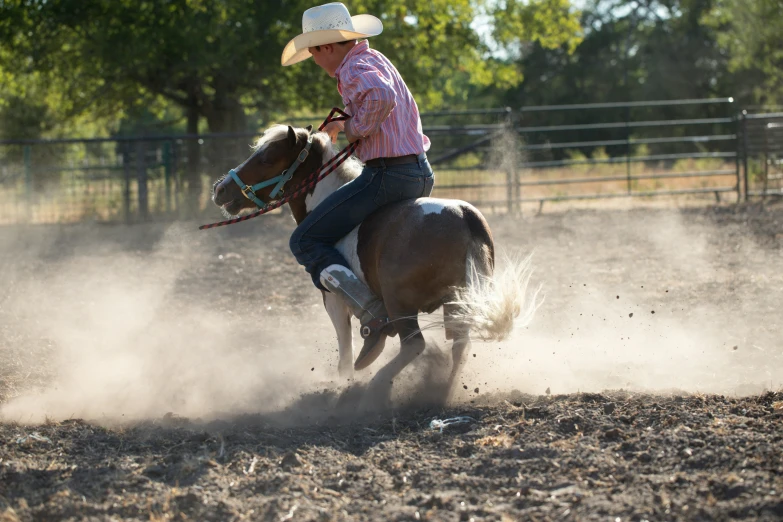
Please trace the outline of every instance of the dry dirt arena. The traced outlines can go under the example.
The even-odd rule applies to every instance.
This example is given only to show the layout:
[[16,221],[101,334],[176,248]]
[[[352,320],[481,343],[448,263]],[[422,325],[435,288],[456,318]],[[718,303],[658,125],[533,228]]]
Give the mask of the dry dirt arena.
[[[550,207],[518,217],[489,216],[498,247],[512,254],[534,252],[535,282],[543,284],[544,301],[532,323],[501,344],[475,343],[455,401],[444,405],[440,385],[450,365],[441,327],[428,328],[429,351],[395,383],[395,411],[358,414],[355,409],[364,384],[381,359],[347,388],[336,381],[337,341],[319,296],[286,249],[293,223],[288,217],[270,215],[231,227],[199,232],[194,224],[119,226],[16,227],[0,229],[0,520],[466,520],[781,520],[783,516],[783,318],[783,204],[767,205],[596,210]],[[465,421],[439,429],[431,423],[460,417]],[[387,360],[398,347],[392,343],[383,356]]]

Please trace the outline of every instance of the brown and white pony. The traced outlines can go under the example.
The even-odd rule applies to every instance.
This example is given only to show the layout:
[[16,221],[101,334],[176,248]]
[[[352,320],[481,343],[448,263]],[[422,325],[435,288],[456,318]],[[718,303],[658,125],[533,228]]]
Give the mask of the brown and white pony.
[[[508,262],[500,278],[494,276],[495,250],[492,234],[486,220],[476,208],[464,201],[432,198],[421,198],[391,204],[375,212],[335,245],[354,271],[384,302],[401,341],[400,353],[375,375],[373,382],[384,399],[389,397],[392,380],[426,348],[418,320],[419,312],[431,313],[442,306],[447,340],[452,338],[452,368],[448,385],[450,390],[466,359],[472,330],[485,340],[502,340],[508,336],[515,324],[524,325],[530,320],[536,307],[534,295],[528,300],[526,290],[530,275],[528,259]],[[255,146],[255,152],[234,171],[244,185],[253,185],[277,177],[295,161],[310,139],[312,143],[307,159],[297,169],[287,188],[292,189],[336,153],[326,133],[279,125],[269,128]],[[324,304],[336,330],[339,347],[339,376],[350,379],[355,371],[370,365],[374,360],[365,360],[361,367],[353,367],[351,312],[338,296],[323,291]],[[331,193],[360,174],[362,167],[358,160],[351,158],[319,182],[313,191],[289,202],[293,217],[298,224]],[[229,217],[258,207],[243,194],[239,184],[225,175],[213,184],[213,201]],[[270,186],[255,193],[264,202],[270,202]]]

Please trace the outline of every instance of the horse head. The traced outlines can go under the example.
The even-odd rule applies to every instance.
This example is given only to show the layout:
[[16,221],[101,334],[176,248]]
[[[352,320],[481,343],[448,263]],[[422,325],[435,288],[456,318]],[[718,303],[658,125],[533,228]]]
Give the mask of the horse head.
[[246,210],[254,210],[282,197],[287,191],[298,185],[321,164],[321,153],[320,146],[313,146],[312,126],[295,129],[290,126],[276,125],[266,130],[254,147],[254,153],[235,169],[217,180],[213,185],[212,200],[228,215],[237,215]]

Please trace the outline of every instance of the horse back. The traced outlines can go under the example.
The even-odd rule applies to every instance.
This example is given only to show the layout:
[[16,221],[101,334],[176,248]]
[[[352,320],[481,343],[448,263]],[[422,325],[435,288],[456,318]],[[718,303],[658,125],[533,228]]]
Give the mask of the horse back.
[[432,198],[421,198],[396,203],[383,207],[364,220],[358,231],[357,252],[365,278],[370,287],[388,303],[391,299],[410,311],[432,311],[443,303],[455,287],[462,287],[466,285],[467,260],[470,253],[485,256],[490,272],[494,263],[494,244],[490,229],[484,217],[475,207],[464,201]]

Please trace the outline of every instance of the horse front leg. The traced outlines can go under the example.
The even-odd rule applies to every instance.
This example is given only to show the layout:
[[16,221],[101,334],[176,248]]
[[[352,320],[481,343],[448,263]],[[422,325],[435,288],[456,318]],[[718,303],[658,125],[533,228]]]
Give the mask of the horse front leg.
[[394,379],[401,373],[403,369],[416,359],[424,351],[426,344],[417,320],[409,315],[404,319],[398,319],[395,324],[401,340],[400,352],[395,357],[379,370],[369,383],[363,402],[362,410],[376,409],[388,409],[391,405],[391,393]]
[[339,352],[338,373],[340,378],[346,380],[352,380],[354,373],[351,319],[352,315],[349,309],[341,298],[333,293],[322,291],[324,304],[327,312],[335,328],[338,340]]

